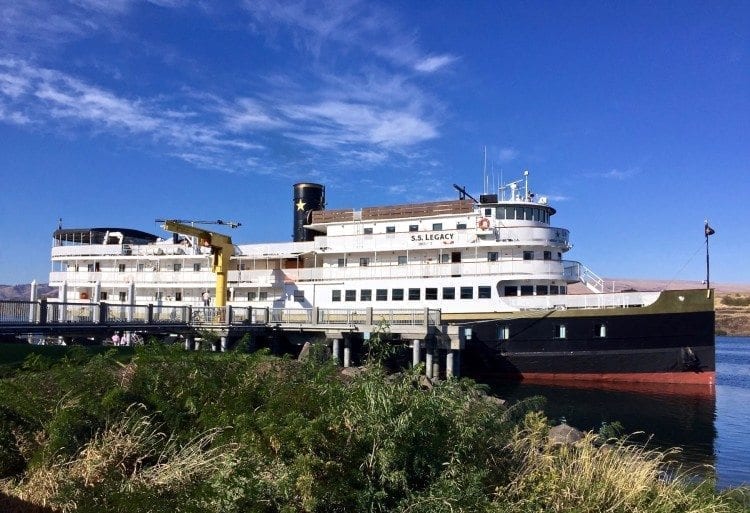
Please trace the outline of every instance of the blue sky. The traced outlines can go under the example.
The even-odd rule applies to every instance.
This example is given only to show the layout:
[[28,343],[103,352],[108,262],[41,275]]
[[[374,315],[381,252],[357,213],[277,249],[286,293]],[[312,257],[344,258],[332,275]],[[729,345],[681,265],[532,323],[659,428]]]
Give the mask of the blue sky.
[[705,273],[704,218],[717,230],[711,241],[712,282],[750,283],[750,135],[750,2],[738,2],[324,1],[36,0],[0,0],[0,170],[3,186],[0,202],[0,283],[47,282],[52,234],[60,217],[64,227],[117,226],[163,234],[155,218],[222,219],[244,223],[230,234],[237,243],[291,240],[293,184],[302,180],[326,184],[329,209],[455,198],[454,182],[481,193],[485,146],[490,177],[511,180],[528,168],[535,193],[547,195],[558,211],[553,223],[570,229],[574,248],[567,254],[605,277],[702,280]]

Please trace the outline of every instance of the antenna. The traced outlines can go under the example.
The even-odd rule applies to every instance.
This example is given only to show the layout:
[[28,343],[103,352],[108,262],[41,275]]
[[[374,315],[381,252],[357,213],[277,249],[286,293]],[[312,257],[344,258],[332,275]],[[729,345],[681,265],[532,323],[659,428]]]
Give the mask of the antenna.
[[484,149],[484,155],[483,176],[483,193],[486,194],[487,192],[487,148],[485,144]]

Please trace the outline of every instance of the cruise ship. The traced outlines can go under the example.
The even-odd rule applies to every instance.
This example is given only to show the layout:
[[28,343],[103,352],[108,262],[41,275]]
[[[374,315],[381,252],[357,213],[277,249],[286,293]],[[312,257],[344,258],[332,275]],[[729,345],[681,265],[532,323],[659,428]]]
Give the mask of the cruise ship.
[[[313,182],[293,185],[293,241],[244,245],[190,221],[164,220],[164,233],[155,234],[133,229],[112,227],[57,229],[53,234],[51,285],[60,288],[60,301],[105,301],[110,304],[204,305],[208,296],[212,304],[292,309],[329,308],[440,309],[443,323],[460,326],[468,334],[462,362],[478,374],[519,379],[713,384],[715,379],[713,290],[616,291],[581,263],[565,258],[571,246],[569,229],[553,226],[554,209],[546,198],[530,191],[528,171],[521,178],[475,198],[457,185],[458,199],[442,201],[349,209],[326,210],[325,186]],[[587,293],[571,293],[573,284]]]

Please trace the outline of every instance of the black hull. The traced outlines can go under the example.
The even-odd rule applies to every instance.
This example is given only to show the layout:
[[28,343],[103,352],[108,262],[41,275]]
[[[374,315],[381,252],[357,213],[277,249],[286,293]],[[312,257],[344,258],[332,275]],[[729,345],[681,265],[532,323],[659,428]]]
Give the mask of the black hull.
[[[475,375],[503,377],[514,379],[650,382],[713,384],[715,377],[714,322],[713,299],[708,309],[674,309],[649,307],[556,312],[531,316],[469,322],[462,325],[471,329],[471,335],[466,341],[463,364],[465,372]],[[566,335],[562,339],[559,333],[562,324]],[[606,333],[602,337],[601,326]]]

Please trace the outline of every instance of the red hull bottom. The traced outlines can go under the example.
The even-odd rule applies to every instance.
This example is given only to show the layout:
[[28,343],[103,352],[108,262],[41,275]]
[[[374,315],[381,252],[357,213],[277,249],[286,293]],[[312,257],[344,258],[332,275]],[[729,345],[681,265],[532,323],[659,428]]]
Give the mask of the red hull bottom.
[[521,377],[523,381],[566,384],[577,382],[618,383],[649,383],[672,384],[703,385],[715,385],[715,371],[710,372],[668,372],[646,373],[523,373]]

